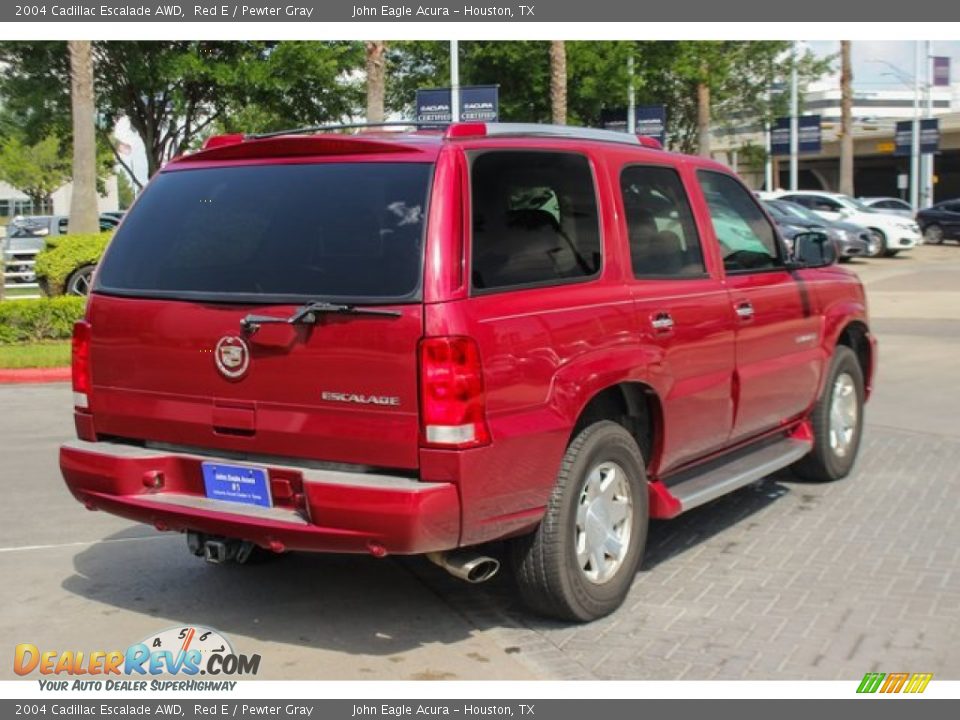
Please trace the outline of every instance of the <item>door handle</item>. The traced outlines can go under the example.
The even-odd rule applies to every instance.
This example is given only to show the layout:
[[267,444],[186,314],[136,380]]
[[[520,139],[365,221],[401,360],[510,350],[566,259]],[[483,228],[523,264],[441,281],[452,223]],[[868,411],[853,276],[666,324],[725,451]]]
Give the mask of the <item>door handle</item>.
[[656,332],[661,334],[671,332],[674,327],[674,321],[669,312],[658,312],[651,317],[651,326]]
[[754,316],[754,309],[752,305],[749,301],[741,301],[735,305],[735,311],[739,319],[746,321],[752,320]]

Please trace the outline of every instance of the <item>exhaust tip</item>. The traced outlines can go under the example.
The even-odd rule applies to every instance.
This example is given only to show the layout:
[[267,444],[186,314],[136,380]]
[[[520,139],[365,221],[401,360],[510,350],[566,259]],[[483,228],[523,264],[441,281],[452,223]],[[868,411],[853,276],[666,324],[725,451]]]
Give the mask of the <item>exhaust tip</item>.
[[487,557],[482,557],[471,563],[467,563],[464,567],[466,571],[466,581],[475,584],[485,582],[493,578],[499,570],[501,564],[496,559]]
[[472,584],[476,584],[488,581],[496,575],[500,568],[500,563],[497,559],[490,557],[461,551],[454,553],[441,552],[428,554],[428,559],[454,576]]
[[225,543],[219,541],[209,540],[203,545],[204,557],[206,561],[215,564],[221,564],[225,562],[227,558],[227,551]]

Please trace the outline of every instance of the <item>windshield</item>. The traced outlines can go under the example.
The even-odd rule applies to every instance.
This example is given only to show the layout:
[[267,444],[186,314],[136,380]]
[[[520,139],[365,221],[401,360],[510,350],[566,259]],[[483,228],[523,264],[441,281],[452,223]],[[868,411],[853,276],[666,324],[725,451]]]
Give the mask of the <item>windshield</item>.
[[99,272],[96,291],[128,295],[264,302],[304,299],[336,299],[375,302],[411,300],[418,294],[422,269],[424,222],[432,165],[421,163],[353,163],[337,163],[240,166],[166,172],[155,178],[130,212],[110,245]]
[[824,222],[822,218],[806,208],[797,204],[785,201],[780,201],[774,205],[785,216],[800,219],[818,224],[822,224]]
[[848,196],[844,196],[840,197],[837,197],[837,201],[849,208],[860,212],[873,214],[877,212],[875,209],[868,206],[860,201]]

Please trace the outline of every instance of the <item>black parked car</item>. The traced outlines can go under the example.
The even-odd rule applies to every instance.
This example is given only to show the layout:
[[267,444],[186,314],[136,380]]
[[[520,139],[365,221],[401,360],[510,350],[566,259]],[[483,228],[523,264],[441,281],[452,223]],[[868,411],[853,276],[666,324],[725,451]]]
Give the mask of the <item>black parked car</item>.
[[939,244],[948,239],[960,240],[960,199],[954,199],[938,203],[917,213],[917,220],[923,233],[925,244]]
[[785,200],[763,200],[764,204],[773,218],[788,245],[792,245],[793,237],[800,233],[815,230],[826,232],[837,248],[840,261],[845,262],[854,257],[873,256],[877,250],[875,239],[868,229],[852,223],[826,220],[800,205]]

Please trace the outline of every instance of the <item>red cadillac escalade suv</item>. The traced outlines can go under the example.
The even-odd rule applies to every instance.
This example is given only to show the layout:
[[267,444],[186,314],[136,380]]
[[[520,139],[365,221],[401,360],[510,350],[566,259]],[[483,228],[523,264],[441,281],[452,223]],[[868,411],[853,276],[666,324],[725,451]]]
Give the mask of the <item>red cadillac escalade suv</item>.
[[462,123],[437,131],[343,133],[341,128],[213,137],[201,151],[175,159],[159,172],[126,216],[98,268],[85,319],[76,325],[73,343],[73,383],[77,439],[61,447],[61,468],[70,491],[88,507],[187,534],[189,549],[213,562],[243,561],[253,552],[312,551],[422,555],[474,583],[492,576],[500,562],[477,549],[488,541],[505,540],[520,592],[532,610],[579,622],[609,613],[623,601],[642,557],[650,518],[671,518],[790,465],[803,478],[824,481],[846,477],[855,461],[876,358],[863,289],[856,276],[834,264],[835,250],[821,233],[800,235],[789,257],[773,223],[743,183],[723,165],[664,151],[648,140],[621,133],[554,126]]

